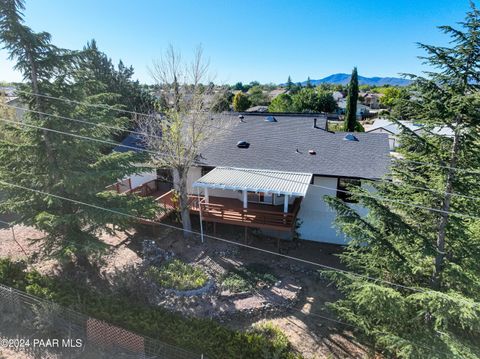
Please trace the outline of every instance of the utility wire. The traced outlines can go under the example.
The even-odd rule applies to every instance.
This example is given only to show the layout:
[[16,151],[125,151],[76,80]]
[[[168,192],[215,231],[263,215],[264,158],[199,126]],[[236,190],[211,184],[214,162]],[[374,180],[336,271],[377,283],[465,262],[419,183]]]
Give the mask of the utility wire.
[[108,125],[101,123],[97,123],[89,121],[82,119],[77,119],[59,115],[55,114],[52,114],[40,111],[35,110],[27,109],[21,107],[5,104],[0,104],[0,106],[7,107],[15,109],[34,113],[46,116],[53,117],[65,120],[91,125],[108,129],[121,132],[127,132],[138,135],[146,137],[151,137],[160,139],[162,137],[132,130],[128,130],[124,128],[115,126]]
[[379,179],[380,180],[367,180],[373,182],[378,182],[397,186],[398,187],[403,187],[415,189],[423,191],[426,191],[439,194],[444,196],[449,195],[453,197],[459,197],[469,199],[476,201],[480,201],[480,197],[465,195],[452,192],[446,192],[428,188],[417,186],[410,185],[405,183]]
[[[400,204],[412,207],[439,213],[447,214],[458,217],[474,219],[480,219],[479,217],[466,214],[442,210],[398,200],[390,199],[383,197],[373,196],[368,194],[356,193],[350,191],[312,184],[309,186],[321,188],[337,192],[348,193],[363,197],[371,198],[382,201]],[[152,154],[163,155],[163,153],[121,144],[121,143],[94,138],[48,128],[5,119],[0,119],[1,121],[17,125],[29,127],[71,136],[85,140],[90,140],[115,146],[138,150]],[[282,179],[285,181],[300,183],[299,181]],[[278,177],[265,174],[261,175],[273,177],[278,179]]]
[[[155,115],[150,114],[120,109],[113,106],[106,105],[102,104],[93,104],[85,102],[77,101],[64,98],[46,95],[45,94],[35,93],[19,90],[16,89],[15,91],[21,93],[52,99],[88,106],[99,108],[108,109],[121,112],[150,117]],[[436,167],[455,170],[474,174],[480,174],[480,171],[478,171],[456,167],[445,166],[443,165],[426,162],[409,160],[397,158],[396,157],[395,161],[400,161]],[[25,111],[26,109],[21,108]]]
[[122,144],[118,142],[105,140],[86,136],[75,134],[70,132],[66,132],[45,127],[39,126],[11,120],[4,119],[0,118],[0,122],[1,121],[14,125],[19,126],[23,126],[56,133],[66,135],[85,140],[88,140],[106,144],[113,146],[123,147],[129,149],[136,151],[146,152],[152,154],[158,154],[158,152],[132,146]]
[[[313,184],[309,184],[309,186],[314,187],[320,188],[328,190],[335,192],[339,192],[358,196],[363,197],[376,199],[382,201],[401,204],[412,207],[450,215],[455,216],[466,218],[475,219],[480,219],[480,217],[470,215],[466,214],[442,210],[408,202],[376,196],[364,193],[359,193],[351,191],[346,190]],[[279,177],[272,175],[257,172],[258,176],[259,175],[276,179],[279,179]],[[293,183],[304,184],[304,183],[297,180],[289,179],[282,179],[282,181],[293,182]],[[248,172],[248,170],[239,168],[235,168],[235,170]]]
[[444,168],[444,169],[457,171],[467,173],[476,174],[480,174],[480,171],[479,171],[468,169],[457,167],[453,167],[432,163],[419,161],[403,159],[401,158],[392,158],[393,161],[402,162],[415,163],[413,164],[424,165],[434,167]]
[[92,107],[112,110],[124,113],[127,113],[137,115],[153,117],[154,115],[127,110],[121,109],[116,107],[103,104],[95,104],[79,101],[58,97],[37,93],[15,89],[15,92],[36,96],[50,99],[59,100],[65,102],[77,104]]
[[[276,252],[223,238],[206,234],[203,234],[203,236],[215,240],[258,251],[291,260],[300,262],[332,271],[337,272],[378,283],[383,283],[395,287],[420,293],[435,294],[439,294],[456,301],[464,302],[476,306],[480,306],[480,303],[467,301],[462,299],[454,298],[445,293],[431,290],[426,290],[422,288],[411,287],[390,281],[377,278],[330,266],[304,259]],[[88,203],[62,196],[53,194],[24,186],[7,182],[0,180],[1,185],[17,188],[63,200],[73,203],[109,212],[114,214],[128,217],[135,220],[157,225],[195,235],[202,236],[199,231],[188,230],[175,226],[138,216]]]

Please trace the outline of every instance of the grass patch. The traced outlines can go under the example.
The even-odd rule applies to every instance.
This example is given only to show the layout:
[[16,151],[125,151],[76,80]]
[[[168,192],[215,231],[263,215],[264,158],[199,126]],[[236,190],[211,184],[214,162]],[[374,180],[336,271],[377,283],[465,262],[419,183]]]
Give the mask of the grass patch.
[[50,277],[42,275],[34,271],[27,271],[25,262],[13,262],[8,259],[0,259],[0,283],[7,285],[81,312],[98,319],[103,320],[126,329],[185,349],[204,354],[211,359],[236,358],[258,359],[263,358],[294,359],[301,359],[300,355],[294,351],[289,345],[285,345],[281,332],[273,328],[257,328],[247,331],[232,330],[225,327],[212,320],[204,319],[187,318],[162,308],[143,305],[130,300],[122,295],[114,294],[107,289],[97,290],[77,282],[68,281],[59,277]]
[[251,264],[244,267],[237,268],[226,273],[221,284],[222,288],[228,290],[233,293],[250,292],[257,288],[263,288],[272,286],[278,279],[272,274],[271,268],[265,265],[259,263],[257,264]]
[[150,266],[147,270],[146,275],[157,283],[160,287],[169,289],[182,290],[189,290],[201,288],[207,284],[209,277],[201,268],[195,267],[178,259],[173,259],[159,267]]

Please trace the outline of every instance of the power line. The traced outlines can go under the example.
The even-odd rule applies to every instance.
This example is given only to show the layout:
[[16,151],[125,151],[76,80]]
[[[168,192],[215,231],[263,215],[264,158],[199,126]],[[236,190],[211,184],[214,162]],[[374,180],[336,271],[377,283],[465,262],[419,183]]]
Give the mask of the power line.
[[[93,104],[85,102],[68,99],[38,93],[34,93],[15,89],[17,90],[14,91],[18,92],[41,97],[58,100],[66,102],[74,103],[87,106],[112,110],[122,112],[138,115],[151,117],[155,115],[150,114],[120,109],[113,106],[106,105],[102,104]],[[431,166],[459,171],[466,172],[464,173],[480,174],[480,171],[475,171],[473,170],[447,166],[426,162],[409,160],[398,158],[394,158],[393,160],[413,163]],[[23,110],[32,111],[34,110],[29,110],[21,108]]]
[[433,163],[418,161],[404,159],[398,158],[392,158],[393,161],[407,162],[416,164],[429,166],[442,168],[450,170],[458,171],[466,173],[476,174],[480,174],[480,171],[478,171],[456,167],[452,167]]
[[[446,293],[407,286],[386,280],[365,275],[346,270],[299,258],[253,246],[246,244],[207,234],[203,234],[204,237],[246,248],[259,251],[265,253],[319,267],[328,270],[354,276],[363,279],[372,281],[376,283],[383,283],[395,287],[420,293],[439,294],[454,300],[464,302],[478,307],[480,303],[474,302],[470,302],[466,300],[451,297]],[[57,195],[20,185],[7,182],[0,180],[0,184],[17,188],[67,201],[92,208],[109,212],[114,214],[128,217],[136,220],[158,225],[164,227],[181,231],[185,233],[194,234],[198,236],[202,236],[202,233],[192,230],[188,230],[175,226],[119,211],[80,201],[63,196]]]
[[[455,212],[447,211],[442,210],[408,202],[382,197],[375,196],[364,193],[359,193],[351,191],[346,190],[313,184],[309,184],[309,186],[314,187],[320,188],[337,192],[345,193],[363,197],[376,199],[382,201],[400,204],[412,207],[450,215],[467,218],[474,219],[480,219],[480,217]],[[259,175],[278,179],[279,177],[263,173],[258,173]],[[281,180],[295,183],[304,184],[297,180],[285,179]],[[249,171],[245,169],[237,168],[235,170],[244,171]]]
[[108,125],[101,123],[97,123],[89,121],[82,119],[77,119],[59,115],[55,114],[52,114],[40,111],[28,109],[11,105],[4,104],[0,104],[0,106],[8,107],[19,110],[35,113],[46,116],[53,117],[69,121],[71,121],[91,125],[108,129],[121,132],[128,132],[134,134],[140,135],[145,137],[162,138],[159,136],[145,133],[132,130],[128,130],[120,127]]
[[398,187],[405,187],[419,190],[424,191],[426,191],[439,194],[444,195],[444,196],[449,195],[453,197],[459,197],[473,200],[478,201],[480,201],[480,197],[468,196],[470,195],[464,195],[452,192],[446,192],[428,188],[417,186],[410,185],[402,182],[401,183],[387,180],[371,180],[369,181],[375,182],[379,182],[394,185]]
[[1,121],[14,125],[18,125],[47,131],[70,136],[81,139],[85,140],[89,140],[110,145],[115,146],[121,147],[137,151],[145,152],[153,154],[158,154],[158,152],[132,146],[122,144],[118,142],[105,140],[86,136],[75,134],[70,132],[66,132],[45,127],[29,124],[22,122],[14,121],[0,118],[0,122]]
[[[480,217],[473,216],[465,214],[438,209],[402,201],[390,199],[383,197],[374,196],[366,194],[355,193],[350,191],[312,184],[309,186],[321,188],[333,191],[352,194],[364,197],[376,199],[382,201],[400,204],[412,207],[450,215],[465,218],[476,219],[480,219]],[[38,129],[71,136],[85,140],[88,140],[131,149],[158,155],[166,155],[163,153],[149,150],[121,144],[121,143],[110,141],[94,138],[57,130],[40,126],[33,125],[20,122],[3,119],[0,118],[0,121],[9,123]],[[294,180],[286,180],[293,182],[302,183]],[[270,176],[274,178],[279,178],[274,176]],[[264,174],[262,175],[269,176]]]
[[64,102],[73,103],[86,106],[98,108],[107,109],[116,111],[126,113],[137,115],[153,117],[154,115],[127,110],[121,109],[116,107],[103,104],[95,104],[79,101],[58,97],[37,93],[15,89],[15,92],[17,92],[35,96],[51,99],[59,100]]
[[375,199],[382,201],[400,204],[412,207],[430,211],[459,217],[473,219],[480,219],[480,217],[461,213],[442,210],[425,206],[402,201],[398,200],[391,199],[383,197],[372,196],[367,194],[359,193],[346,190],[336,189],[329,187],[322,186],[318,185],[312,185],[312,186],[343,193],[356,195],[357,196],[370,198]]

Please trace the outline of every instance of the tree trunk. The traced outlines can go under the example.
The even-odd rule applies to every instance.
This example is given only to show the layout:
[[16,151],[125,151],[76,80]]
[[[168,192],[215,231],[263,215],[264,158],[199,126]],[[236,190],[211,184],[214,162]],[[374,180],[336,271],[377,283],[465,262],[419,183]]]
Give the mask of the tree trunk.
[[175,190],[179,193],[179,207],[181,218],[184,238],[188,238],[191,237],[191,232],[192,228],[191,224],[189,206],[188,200],[187,185],[188,169],[173,169],[173,176],[174,186]]
[[[38,79],[37,70],[35,62],[30,52],[27,51],[28,60],[30,65],[32,88],[35,97],[36,111],[44,112],[43,104],[41,98],[36,94],[39,94]],[[50,165],[51,169],[55,169],[59,167],[56,165],[56,161],[54,156],[50,139],[50,135],[47,130],[43,130],[43,138],[45,143],[45,147],[47,159]],[[54,182],[56,182],[56,174],[53,170],[52,177]],[[42,119],[44,115],[38,114],[39,118]]]
[[434,288],[440,288],[440,277],[445,256],[445,243],[446,231],[448,223],[451,200],[451,194],[453,190],[453,183],[455,176],[455,168],[457,164],[460,147],[460,138],[458,122],[455,130],[449,164],[449,168],[447,174],[445,186],[445,196],[442,207],[442,212],[440,216],[440,220],[438,229],[436,246],[437,252],[435,259],[435,266],[432,281]]

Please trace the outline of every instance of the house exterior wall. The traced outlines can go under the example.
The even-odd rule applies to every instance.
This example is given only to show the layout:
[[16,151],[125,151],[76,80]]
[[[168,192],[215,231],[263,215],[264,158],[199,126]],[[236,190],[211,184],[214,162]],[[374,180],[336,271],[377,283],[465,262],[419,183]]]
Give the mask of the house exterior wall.
[[133,188],[135,188],[147,182],[148,182],[157,178],[157,175],[155,170],[152,171],[139,173],[134,175],[130,176],[132,189]]
[[[331,190],[310,185],[306,195],[302,202],[302,204],[297,218],[303,222],[298,230],[299,237],[302,239],[327,243],[344,245],[348,243],[348,239],[334,227],[334,221],[336,216],[336,212],[330,208],[324,200],[323,197],[327,195],[336,196],[336,191]],[[314,185],[331,188],[337,188],[338,177],[326,177],[314,176]],[[353,208],[363,215],[367,213],[365,209],[355,204],[348,204]],[[362,181],[362,187],[367,187],[365,186]]]
[[197,194],[197,190],[194,188],[192,186],[195,181],[202,177],[201,175],[201,171],[202,171],[201,167],[190,167],[187,178],[187,190],[188,194]]
[[[330,209],[323,199],[324,195],[336,195],[334,191],[321,188],[310,185],[306,195],[302,202],[298,217],[301,222],[301,226],[298,230],[299,238],[308,240],[338,244],[347,244],[346,240],[343,236],[338,234],[332,225],[336,215],[334,211]],[[337,188],[337,178],[323,177],[319,177],[315,176],[313,184],[330,188]]]

